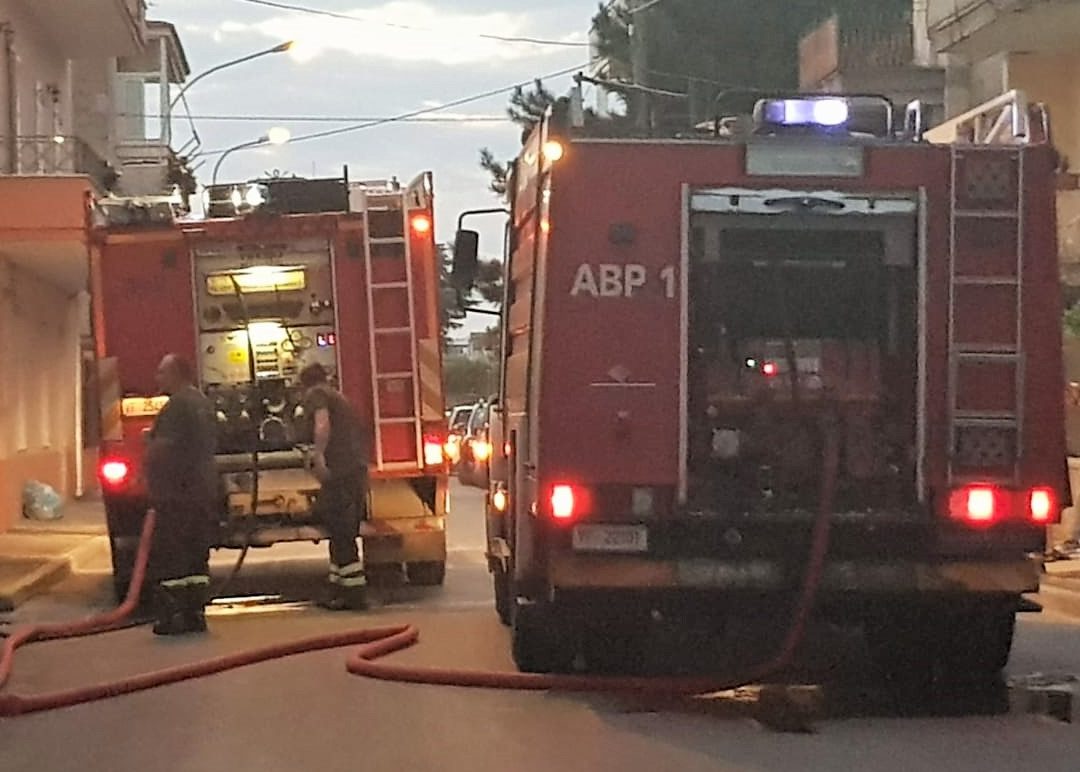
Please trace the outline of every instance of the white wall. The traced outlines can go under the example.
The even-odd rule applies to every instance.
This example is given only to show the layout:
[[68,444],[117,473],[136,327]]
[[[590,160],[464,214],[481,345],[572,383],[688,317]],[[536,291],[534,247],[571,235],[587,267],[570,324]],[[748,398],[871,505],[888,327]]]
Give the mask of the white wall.
[[73,86],[74,122],[74,133],[89,144],[100,157],[115,164],[114,103],[115,58],[98,60],[80,60],[74,70]]
[[[25,11],[26,4],[12,0],[0,0],[0,19],[12,24],[15,31],[17,102],[20,134],[47,134],[52,132],[53,115],[59,132],[70,131],[72,122],[69,104],[70,86],[67,75],[67,58],[31,17]],[[55,105],[44,89],[52,84],[61,92]]]

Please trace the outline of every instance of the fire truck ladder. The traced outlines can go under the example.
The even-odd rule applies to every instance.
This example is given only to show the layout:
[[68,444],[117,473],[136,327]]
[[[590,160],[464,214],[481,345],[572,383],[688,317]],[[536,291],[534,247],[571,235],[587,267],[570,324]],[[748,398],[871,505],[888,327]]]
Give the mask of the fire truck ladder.
[[417,374],[416,327],[412,265],[409,244],[405,195],[396,181],[389,183],[365,183],[362,189],[364,201],[365,257],[373,392],[375,461],[379,470],[413,469],[423,465],[422,416],[420,409],[420,387]]
[[[950,447],[948,474],[950,484],[986,474],[1016,483],[1019,479],[1024,423],[1024,355],[1022,329],[1024,249],[1023,211],[1024,146],[1033,140],[1029,108],[1021,93],[1013,91],[926,133],[929,140],[950,144],[951,165],[948,348],[949,373],[948,402]],[[980,313],[981,308],[1004,309],[1007,295],[1015,317],[1001,321],[1003,309],[991,318]]]

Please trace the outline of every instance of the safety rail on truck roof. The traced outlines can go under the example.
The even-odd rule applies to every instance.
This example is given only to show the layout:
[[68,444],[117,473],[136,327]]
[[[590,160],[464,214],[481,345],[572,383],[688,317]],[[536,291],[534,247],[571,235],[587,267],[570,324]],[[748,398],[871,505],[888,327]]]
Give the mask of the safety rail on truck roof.
[[927,141],[937,144],[950,144],[960,142],[972,144],[1049,144],[1051,140],[1048,114],[1045,105],[1041,103],[1029,104],[1023,91],[1013,89],[923,132],[923,136]]

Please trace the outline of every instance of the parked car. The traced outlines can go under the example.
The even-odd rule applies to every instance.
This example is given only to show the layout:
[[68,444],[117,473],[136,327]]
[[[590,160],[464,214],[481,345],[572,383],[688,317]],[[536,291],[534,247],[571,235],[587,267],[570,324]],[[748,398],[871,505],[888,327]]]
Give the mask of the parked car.
[[454,406],[448,413],[448,430],[445,448],[446,454],[450,461],[452,466],[456,466],[461,457],[461,446],[467,431],[469,419],[475,407],[475,404]]
[[489,435],[489,416],[491,403],[495,398],[483,400],[476,405],[469,418],[466,434],[461,447],[461,456],[457,468],[458,480],[466,485],[487,489],[488,481],[488,467],[493,451]]

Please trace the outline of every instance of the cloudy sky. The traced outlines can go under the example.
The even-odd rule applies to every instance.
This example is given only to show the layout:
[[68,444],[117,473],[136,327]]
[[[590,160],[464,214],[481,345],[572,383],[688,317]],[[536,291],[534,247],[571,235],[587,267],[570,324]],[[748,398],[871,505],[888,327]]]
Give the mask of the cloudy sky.
[[[587,63],[587,29],[598,0],[326,0],[271,0],[271,4],[242,0],[151,0],[149,15],[177,25],[193,74],[286,40],[297,40],[294,50],[225,69],[195,84],[186,94],[207,157],[197,172],[208,181],[216,156],[210,153],[258,138],[273,126],[290,128],[293,137],[433,107]],[[451,242],[458,211],[500,204],[487,189],[488,175],[477,164],[479,147],[489,146],[499,158],[512,158],[519,146],[519,130],[504,119],[508,95],[504,93],[427,114],[421,120],[398,122],[324,138],[234,152],[222,164],[218,180],[245,180],[275,169],[307,176],[336,176],[347,163],[351,179],[398,177],[405,182],[426,169],[434,173],[436,197],[436,238]],[[488,217],[482,231],[482,250],[494,257],[501,251],[501,224]],[[569,74],[544,80],[556,94],[565,94],[571,83]],[[338,14],[337,18],[270,6],[295,5]],[[568,45],[503,41],[485,35],[551,41]],[[476,317],[472,326],[483,327],[491,318]],[[177,120],[178,146],[185,140]],[[288,120],[298,117],[321,118],[317,121]]]

